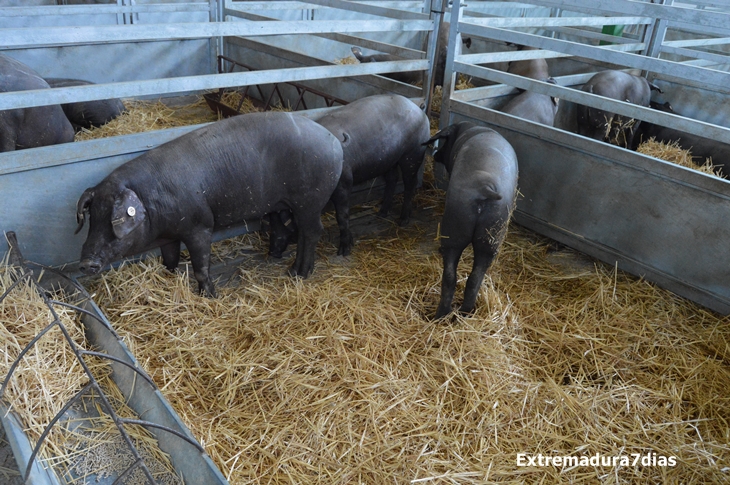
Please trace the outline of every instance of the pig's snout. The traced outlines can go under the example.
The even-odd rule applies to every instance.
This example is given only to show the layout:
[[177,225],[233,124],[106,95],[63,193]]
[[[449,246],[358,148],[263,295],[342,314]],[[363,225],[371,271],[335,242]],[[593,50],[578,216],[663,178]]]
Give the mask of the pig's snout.
[[100,261],[96,260],[84,260],[79,263],[79,270],[83,273],[87,275],[92,275],[96,274],[101,270],[102,266]]

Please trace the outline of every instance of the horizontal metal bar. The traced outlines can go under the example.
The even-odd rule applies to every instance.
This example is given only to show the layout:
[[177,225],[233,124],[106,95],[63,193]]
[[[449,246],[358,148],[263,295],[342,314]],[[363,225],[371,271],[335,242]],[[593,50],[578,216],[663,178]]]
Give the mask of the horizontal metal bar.
[[[29,150],[21,150],[0,153],[0,176],[15,173],[81,162],[124,154],[143,152],[204,125],[192,125],[189,126],[159,130],[143,133],[55,145],[36,148]],[[130,151],[130,147],[140,146],[139,150]]]
[[683,64],[695,66],[700,67],[717,67],[719,63],[702,59],[694,59],[696,60],[684,61],[682,62]]
[[207,90],[227,87],[329,78],[346,77],[375,74],[429,69],[429,60],[406,60],[356,64],[305,67],[180,77],[61,88],[0,93],[0,110],[103,99],[114,97],[122,98]]
[[520,51],[484,52],[485,53],[468,54],[458,55],[455,59],[463,63],[480,64],[536,59],[545,59],[567,57],[571,57],[571,55],[562,53],[543,50],[522,50]]
[[[386,53],[395,55],[409,59],[419,59],[423,58],[425,53],[421,51],[404,47],[387,44],[360,37],[336,33],[329,34],[311,34],[316,36],[333,40],[349,44],[352,44]],[[240,11],[231,12],[229,9],[225,10],[224,15],[231,15],[249,20],[264,21],[279,21],[279,19]]]
[[669,22],[667,25],[668,28],[690,33],[702,35],[715,35],[725,37],[730,33],[730,29],[705,26],[698,26],[694,24],[685,22]]
[[605,42],[617,44],[626,43],[636,43],[639,39],[635,36],[617,36],[604,34],[594,31],[568,27],[557,27],[545,29],[547,30],[561,34],[597,40]]
[[405,31],[423,31],[434,30],[434,20],[344,20],[335,22],[327,20],[308,21],[247,22],[176,23],[164,24],[111,25],[102,27],[73,26],[38,28],[0,29],[0,43],[5,48],[31,47],[52,45],[56,46],[111,42],[128,42],[193,39],[226,36],[258,36],[298,34]]
[[428,19],[430,15],[421,13],[400,10],[378,6],[362,4],[355,2],[340,0],[308,0],[308,2],[321,6],[339,9],[390,18],[397,19]]
[[517,8],[522,9],[533,9],[540,8],[540,6],[533,3],[523,3],[518,1],[512,2],[508,1],[496,2],[492,2],[476,1],[478,2],[463,5],[465,13],[471,11],[490,11],[506,9],[513,9]]
[[691,4],[696,6],[709,7],[719,8],[727,10],[728,5],[722,0],[718,1],[702,0],[681,0],[681,3],[686,4]]
[[[516,94],[519,90],[511,85],[505,84],[496,84],[493,85],[460,90],[454,92],[451,99],[466,102],[472,102],[482,100],[489,98],[512,94]],[[553,77],[559,86],[572,86],[581,85],[588,81],[596,73],[589,73],[579,74],[564,76]]]
[[730,73],[716,71],[661,59],[653,58],[625,52],[620,52],[615,49],[609,49],[535,35],[490,27],[479,26],[466,23],[460,23],[459,28],[462,34],[473,34],[478,36],[560,52],[588,59],[610,63],[648,71],[668,76],[690,80],[701,79],[704,85],[720,92],[730,93]]
[[663,19],[680,24],[685,24],[716,29],[722,31],[730,32],[730,13],[687,8],[627,0],[614,0],[603,2],[587,2],[583,0],[532,0],[536,5],[559,8],[572,11],[605,15],[618,14],[649,17],[655,19]]
[[[302,10],[323,8],[323,6],[305,1],[245,1],[243,2],[234,2],[226,4],[226,8],[244,11],[261,10]],[[358,1],[359,4],[381,6],[386,6],[391,9],[421,8],[423,5],[423,1],[390,1],[386,2],[376,1]]]
[[21,17],[44,16],[71,15],[93,15],[131,13],[186,12],[211,11],[209,2],[190,2],[188,3],[162,4],[154,4],[144,5],[136,4],[123,6],[121,5],[65,5],[43,6],[9,7],[0,7],[0,17]]
[[705,46],[722,45],[726,45],[730,44],[730,37],[723,37],[719,38],[713,38],[691,39],[683,40],[667,41],[663,42],[662,46],[681,47],[692,47]]
[[573,102],[598,108],[602,110],[667,126],[699,136],[713,139],[723,143],[730,144],[730,129],[709,123],[694,120],[625,102],[608,98],[577,90],[534,80],[520,76],[493,69],[455,62],[455,70],[462,73],[521,88]]
[[312,34],[321,37],[347,44],[356,45],[368,49],[374,50],[385,53],[394,55],[408,59],[421,59],[425,57],[426,53],[422,51],[376,41],[360,37],[341,34]]
[[502,17],[492,17],[488,18],[478,17],[466,17],[462,20],[471,24],[502,28],[545,27],[584,26],[625,25],[644,25],[653,23],[654,19],[650,17],[514,17],[510,18]]
[[[510,51],[460,55],[455,59],[464,63],[479,64],[534,59],[542,59],[568,57],[573,57],[569,54],[543,50],[524,50],[520,51]],[[596,48],[607,50],[626,52],[631,51],[641,51],[645,46],[644,42],[634,44],[625,44],[601,46]]]
[[702,59],[710,61],[717,64],[730,64],[730,55],[717,54],[693,49],[680,48],[666,47],[662,46],[661,52],[697,59]]

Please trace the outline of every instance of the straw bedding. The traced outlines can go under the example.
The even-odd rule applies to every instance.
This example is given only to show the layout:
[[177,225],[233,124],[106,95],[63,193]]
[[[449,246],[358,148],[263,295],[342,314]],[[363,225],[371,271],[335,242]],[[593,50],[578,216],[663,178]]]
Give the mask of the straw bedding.
[[645,142],[638,147],[637,151],[643,154],[651,156],[702,172],[706,174],[721,177],[721,167],[716,166],[712,163],[712,159],[708,158],[703,162],[692,156],[691,150],[685,150],[679,145],[679,141],[675,141],[668,143],[660,142],[652,138]]
[[[24,424],[25,430],[33,447],[50,421],[64,405],[88,383],[88,379],[57,325],[37,342],[16,368],[4,398]],[[41,458],[46,464],[54,467],[60,475],[82,477],[95,472],[102,476],[121,473],[133,462],[131,453],[121,439],[109,416],[99,410],[98,417],[86,423],[73,421],[54,426],[41,450]],[[19,284],[0,304],[0,376],[4,379],[12,363],[27,343],[52,321],[53,317],[36,290],[28,282]],[[168,458],[159,451],[152,436],[140,427],[128,427],[128,432],[161,484],[170,485],[182,483],[174,474]],[[86,357],[86,361],[120,416],[139,419],[125,404],[123,396],[110,377],[110,368],[107,363],[92,357]],[[56,312],[76,344],[84,349],[89,347],[73,310],[55,305]],[[0,270],[0,295],[12,284],[13,269],[3,264]],[[123,483],[133,485],[146,483],[140,470],[135,470]],[[88,406],[101,406],[88,396],[72,408],[78,410]],[[59,292],[52,297],[64,301],[63,295]]]
[[[728,480],[730,469],[730,322],[652,285],[580,256],[518,227],[512,227],[482,290],[475,315],[431,322],[440,294],[441,262],[436,250],[436,222],[427,222],[359,242],[350,258],[336,257],[333,243],[320,242],[316,273],[304,282],[283,276],[288,262],[264,261],[250,254],[265,254],[266,239],[254,234],[215,245],[214,258],[242,263],[234,282],[220,287],[217,300],[196,296],[189,272],[171,275],[154,259],[108,271],[92,283],[97,300],[139,360],[231,483],[538,483],[715,483]],[[676,456],[677,466],[517,467],[517,454],[584,457],[645,455]],[[65,402],[83,383],[83,377],[59,391],[44,391],[30,406],[32,415],[41,416],[40,407]],[[423,211],[442,207],[442,194],[433,190],[415,200]],[[34,332],[17,313],[8,314],[8,302],[2,308],[2,322],[22,322],[21,331]],[[472,261],[468,251],[460,266],[459,299]],[[168,127],[165,115],[143,115],[144,126]],[[58,368],[58,364],[29,365],[26,372]],[[74,366],[69,356],[53,348],[49,354]],[[55,447],[50,454],[69,455],[73,452]],[[28,385],[12,392],[27,395]]]
[[[244,258],[235,284],[219,285],[218,299],[204,299],[193,293],[189,272],[169,274],[155,258],[105,273],[94,284],[95,297],[129,346],[232,484],[265,483],[597,483],[716,483],[728,479],[730,425],[730,322],[646,282],[625,275],[517,227],[511,228],[502,250],[484,283],[475,315],[438,322],[430,321],[439,300],[441,265],[435,242],[436,222],[427,222],[359,241],[350,258],[336,257],[333,243],[322,241],[314,275],[304,282],[283,276],[288,262],[267,261],[251,256]],[[517,453],[577,456],[651,454],[676,457],[676,466],[517,467]],[[266,240],[255,234],[228,243],[222,257],[231,259],[236,251],[264,253]],[[416,198],[422,211],[428,212],[441,195]],[[468,253],[460,267],[461,291],[472,261]]]
[[218,120],[218,116],[210,110],[202,97],[198,97],[197,101],[179,106],[169,106],[161,101],[123,100],[126,110],[121,115],[103,126],[89,129],[82,129],[75,137],[75,141],[83,141],[108,137],[132,134],[143,132],[204,123]]

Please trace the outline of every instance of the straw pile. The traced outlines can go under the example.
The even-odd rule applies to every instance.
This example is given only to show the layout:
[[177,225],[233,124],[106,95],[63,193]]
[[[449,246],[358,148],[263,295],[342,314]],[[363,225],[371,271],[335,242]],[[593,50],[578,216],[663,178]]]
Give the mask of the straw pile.
[[81,141],[150,131],[217,121],[218,117],[208,107],[203,98],[199,97],[197,101],[189,104],[178,106],[168,106],[159,100],[154,102],[148,101],[124,100],[126,111],[116,118],[103,126],[84,129],[75,135],[75,141]]
[[636,119],[622,117],[622,116],[615,115],[610,119],[606,118],[606,131],[603,137],[611,144],[626,148],[628,147],[628,141],[626,137],[627,131],[631,130],[636,123]]
[[[431,112],[437,115],[440,113],[443,96],[443,90],[442,86],[435,86],[433,92],[431,104]],[[470,77],[468,77],[461,73],[458,73],[457,80],[454,89],[459,90],[470,89],[474,87]]]
[[718,177],[722,177],[721,168],[713,164],[711,158],[707,158],[704,163],[699,163],[694,160],[698,157],[693,157],[690,150],[685,150],[679,145],[679,141],[675,141],[668,143],[657,141],[652,137],[647,141],[642,143],[636,150],[640,153],[664,160],[708,174]]
[[[430,321],[439,300],[441,267],[433,223],[394,230],[393,235],[359,241],[350,258],[336,257],[333,244],[321,242],[315,274],[304,282],[282,276],[289,261],[273,262],[250,257],[243,261],[237,286],[219,287],[218,299],[204,299],[191,292],[190,274],[168,274],[155,258],[104,273],[95,286],[96,298],[142,364],[232,484],[271,483],[381,484],[386,483],[716,483],[728,479],[730,414],[730,322],[654,286],[589,260],[514,226],[484,284],[475,315],[438,322]],[[647,455],[676,456],[675,467],[643,466],[517,467],[517,454],[582,457]],[[265,238],[247,237],[239,243],[243,249],[264,252]],[[467,253],[460,267],[459,299],[472,259]],[[418,195],[421,210],[435,201]]]
[[260,111],[253,103],[250,98],[243,96],[239,91],[226,91],[221,97],[220,101],[224,104],[236,110],[241,114],[246,113],[256,112]]
[[[68,401],[88,383],[88,379],[57,325],[45,335],[24,358],[14,372],[4,398],[23,423],[30,442],[35,445],[46,426]],[[70,477],[70,472],[82,477],[91,473],[110,474],[123,472],[131,463],[131,453],[123,444],[109,416],[100,412],[100,417],[84,424],[70,423],[54,426],[41,450],[41,459],[48,466],[54,467],[58,473]],[[26,282],[16,287],[0,304],[0,378],[4,379],[12,363],[29,341],[53,320],[51,313],[34,288]],[[182,483],[173,475],[169,459],[160,452],[155,441],[145,430],[138,427],[129,427],[128,431],[149,465],[160,478],[160,483],[172,485]],[[122,416],[138,418],[124,403],[122,395],[109,376],[111,370],[107,363],[87,356],[86,361],[107,395],[111,397],[117,411]],[[82,329],[73,311],[64,307],[55,306],[59,317],[78,346],[88,348]],[[3,264],[0,268],[0,295],[10,286],[15,270]],[[137,470],[123,482],[130,485],[145,483],[141,470]],[[54,298],[63,300],[63,294],[55,294]],[[86,405],[95,402],[87,397]]]
[[335,59],[334,63],[337,64],[341,65],[354,64],[359,64],[359,61],[353,56],[349,56],[347,57],[339,58]]

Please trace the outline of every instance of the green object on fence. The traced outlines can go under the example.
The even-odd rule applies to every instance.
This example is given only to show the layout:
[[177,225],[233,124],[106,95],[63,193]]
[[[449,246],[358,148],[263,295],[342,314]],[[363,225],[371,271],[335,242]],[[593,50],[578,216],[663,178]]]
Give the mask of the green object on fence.
[[[624,25],[607,25],[602,27],[602,33],[615,36],[621,37],[624,29]],[[605,41],[600,41],[600,45],[609,45],[612,43]]]

